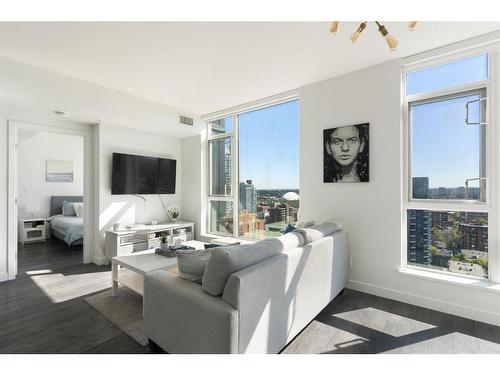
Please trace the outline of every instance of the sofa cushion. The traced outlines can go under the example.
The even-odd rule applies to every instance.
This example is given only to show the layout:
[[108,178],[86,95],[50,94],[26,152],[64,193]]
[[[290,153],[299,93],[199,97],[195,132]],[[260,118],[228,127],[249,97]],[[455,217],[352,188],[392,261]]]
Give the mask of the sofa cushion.
[[202,289],[206,292],[212,295],[217,296],[221,295],[228,279],[231,274],[245,268],[262,261],[268,258],[279,254],[284,250],[299,247],[303,245],[304,241],[301,235],[297,233],[290,233],[274,238],[264,240],[251,244],[229,246],[213,249],[202,279]]
[[310,243],[330,234],[334,233],[340,230],[336,223],[330,222],[326,222],[320,225],[317,225],[306,228],[300,228],[296,229],[293,233],[297,233],[301,234],[304,240],[304,244]]
[[177,262],[178,274],[181,278],[195,282],[201,284],[202,278],[206,267],[211,255],[212,250],[176,250]]

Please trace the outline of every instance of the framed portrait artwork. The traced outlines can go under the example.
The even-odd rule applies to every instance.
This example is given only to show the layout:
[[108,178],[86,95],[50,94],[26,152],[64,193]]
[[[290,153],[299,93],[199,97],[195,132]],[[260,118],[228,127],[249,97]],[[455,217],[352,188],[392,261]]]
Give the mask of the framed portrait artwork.
[[325,183],[350,182],[369,182],[369,123],[361,123],[363,124],[340,126],[323,130],[323,145],[324,157],[323,166]]

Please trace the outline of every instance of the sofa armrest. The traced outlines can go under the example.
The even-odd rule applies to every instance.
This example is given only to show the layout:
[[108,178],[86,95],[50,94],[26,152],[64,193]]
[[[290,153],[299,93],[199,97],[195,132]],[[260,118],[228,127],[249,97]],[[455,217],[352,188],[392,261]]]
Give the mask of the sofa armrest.
[[238,353],[238,311],[220,297],[214,297],[204,292],[199,284],[182,279],[177,276],[165,271],[156,271],[146,275],[144,285],[144,327],[146,335],[168,353]]

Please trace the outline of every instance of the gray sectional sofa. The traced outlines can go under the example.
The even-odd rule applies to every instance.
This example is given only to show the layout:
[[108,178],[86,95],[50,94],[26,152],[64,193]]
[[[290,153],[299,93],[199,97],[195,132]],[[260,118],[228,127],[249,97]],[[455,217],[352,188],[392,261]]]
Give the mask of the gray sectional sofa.
[[202,284],[187,280],[166,271],[158,271],[146,275],[144,295],[144,329],[149,339],[168,353],[278,353],[335,297],[343,290],[346,284],[348,265],[347,234],[333,224],[313,227],[297,231],[272,239],[260,241],[253,244],[223,247],[213,250],[205,270]]

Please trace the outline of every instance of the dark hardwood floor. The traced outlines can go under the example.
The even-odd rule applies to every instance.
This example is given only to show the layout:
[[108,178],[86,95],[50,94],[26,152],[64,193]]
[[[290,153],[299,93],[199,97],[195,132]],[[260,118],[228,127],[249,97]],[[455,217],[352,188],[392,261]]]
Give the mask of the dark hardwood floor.
[[[18,275],[16,280],[0,283],[0,353],[148,353],[149,349],[138,344],[91,307],[84,301],[86,289],[96,294],[110,286],[110,267],[82,263],[82,246],[70,250],[62,241],[53,239],[46,242],[19,246],[18,257]],[[66,289],[74,289],[68,294],[61,294],[62,287],[66,284]],[[95,279],[100,280],[108,279],[107,283],[94,283]],[[54,279],[43,280],[47,275]]]
[[[19,270],[17,279],[0,284],[0,353],[148,353],[149,349],[138,344],[92,308],[83,299],[89,295],[109,288],[110,267],[82,263],[82,248],[68,249],[65,244],[57,240],[50,240],[43,244],[32,244],[19,247]],[[283,353],[489,353],[500,353],[500,327],[490,325],[346,289],[344,294],[333,301],[284,349]]]

